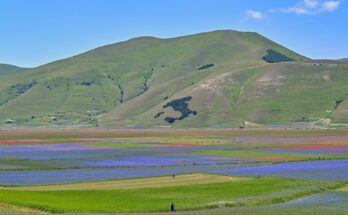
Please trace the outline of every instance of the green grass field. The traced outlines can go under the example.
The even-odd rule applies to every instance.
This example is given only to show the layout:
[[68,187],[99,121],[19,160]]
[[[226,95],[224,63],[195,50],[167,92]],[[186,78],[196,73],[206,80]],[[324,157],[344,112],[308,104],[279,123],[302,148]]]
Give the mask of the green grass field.
[[[177,186],[157,187],[142,188],[124,189],[100,190],[66,190],[42,191],[38,186],[37,191],[32,190],[0,189],[0,201],[11,204],[52,212],[149,212],[168,211],[169,206],[173,201],[177,206],[179,210],[188,210],[220,207],[227,206],[243,206],[262,205],[286,201],[313,193],[335,188],[342,185],[342,183],[332,182],[322,182],[306,180],[285,179],[263,178],[259,178],[251,180],[237,180],[235,181],[214,183],[213,180],[208,184],[193,184],[190,180],[186,186],[184,182]],[[125,184],[129,186],[129,182],[124,181]],[[82,185],[76,184],[77,188]],[[70,187],[73,185],[66,185]]]

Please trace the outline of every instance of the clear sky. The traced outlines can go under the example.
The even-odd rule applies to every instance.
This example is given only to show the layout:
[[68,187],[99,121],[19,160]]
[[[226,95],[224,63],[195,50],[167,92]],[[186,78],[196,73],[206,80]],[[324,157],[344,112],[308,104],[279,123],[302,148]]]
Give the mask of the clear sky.
[[258,32],[271,39],[299,53],[312,58],[330,58],[334,59],[348,57],[348,0],[29,0],[0,0],[0,63],[7,63],[29,67],[37,66],[48,62],[78,54],[102,45],[118,42],[137,36],[155,36],[164,38],[222,29],[228,29]]

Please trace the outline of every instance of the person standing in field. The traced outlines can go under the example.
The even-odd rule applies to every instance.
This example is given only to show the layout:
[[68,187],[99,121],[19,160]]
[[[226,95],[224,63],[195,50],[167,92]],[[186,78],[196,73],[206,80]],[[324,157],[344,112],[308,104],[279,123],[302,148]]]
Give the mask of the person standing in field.
[[176,212],[176,206],[173,202],[171,205],[171,212]]

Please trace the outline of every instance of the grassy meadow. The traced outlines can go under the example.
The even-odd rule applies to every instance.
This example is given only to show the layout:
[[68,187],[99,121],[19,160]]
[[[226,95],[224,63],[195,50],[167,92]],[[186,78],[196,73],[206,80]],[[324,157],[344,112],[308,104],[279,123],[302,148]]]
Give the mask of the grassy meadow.
[[[238,180],[229,182],[223,182],[216,183],[212,180],[206,184],[179,183],[179,185],[173,186],[153,186],[145,184],[146,188],[122,188],[112,187],[98,188],[98,184],[92,185],[86,190],[80,190],[80,185],[76,184],[77,190],[71,185],[66,191],[63,186],[57,188],[57,190],[43,190],[39,187],[34,190],[33,188],[13,189],[4,189],[0,190],[0,201],[44,210],[52,212],[152,212],[167,211],[170,204],[174,201],[181,210],[188,210],[210,208],[214,208],[224,206],[248,206],[259,205],[283,202],[303,196],[328,189],[334,189],[343,183],[308,181],[304,180],[284,179],[259,178],[257,179]],[[154,181],[160,183],[162,181],[155,178]],[[176,177],[180,180],[180,174]],[[172,180],[169,176],[166,180]],[[129,186],[126,180],[126,186]]]
[[[57,129],[10,129],[0,131],[0,213],[8,214],[45,213],[156,213],[168,213],[170,204],[175,203],[180,213],[195,214],[258,214],[305,214],[313,211],[323,215],[325,211],[342,215],[348,198],[346,170],[348,166],[348,138],[346,130],[326,130],[270,129],[266,130],[190,129],[169,130],[165,129],[136,130],[92,129],[61,130]],[[336,203],[332,203],[330,199],[335,199]],[[321,205],[316,209],[315,204]]]

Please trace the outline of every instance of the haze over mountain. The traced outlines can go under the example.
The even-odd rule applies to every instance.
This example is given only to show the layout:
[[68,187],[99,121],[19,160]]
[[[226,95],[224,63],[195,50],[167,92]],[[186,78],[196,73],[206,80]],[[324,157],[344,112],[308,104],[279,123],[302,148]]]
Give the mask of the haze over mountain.
[[225,30],[167,39],[162,39],[151,37],[140,37],[123,42],[104,46],[70,58],[50,63],[24,72],[5,76],[0,79],[0,124],[23,125],[129,126],[146,127],[160,126],[189,127],[233,126],[247,123],[264,124],[286,124],[298,122],[314,122],[323,124],[348,122],[348,64],[337,61],[313,61],[273,42],[258,34]]
[[3,75],[15,74],[16,73],[25,71],[29,69],[30,68],[24,68],[12,65],[6,64],[1,64],[0,62],[0,76]]

